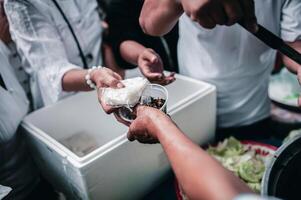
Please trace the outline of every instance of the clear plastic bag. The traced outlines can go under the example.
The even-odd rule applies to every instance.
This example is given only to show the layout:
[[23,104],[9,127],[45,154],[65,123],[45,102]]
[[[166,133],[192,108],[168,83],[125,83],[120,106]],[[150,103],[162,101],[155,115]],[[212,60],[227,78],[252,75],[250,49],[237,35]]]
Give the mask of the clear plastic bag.
[[102,88],[102,93],[101,91],[102,98],[107,105],[114,107],[124,107],[122,106],[132,107],[139,103],[140,98],[142,93],[145,88],[149,83],[147,79],[140,77],[135,77],[137,78],[127,79],[122,81],[122,83],[126,86],[123,88],[118,89],[114,88]]

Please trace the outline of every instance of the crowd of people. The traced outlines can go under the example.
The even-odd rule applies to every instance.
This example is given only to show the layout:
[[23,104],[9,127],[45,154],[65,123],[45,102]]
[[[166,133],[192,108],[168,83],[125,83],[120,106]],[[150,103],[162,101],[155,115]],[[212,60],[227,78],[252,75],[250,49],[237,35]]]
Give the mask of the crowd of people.
[[[13,189],[5,199],[57,199],[57,195],[50,184],[40,176],[32,160],[19,128],[21,122],[27,113],[45,106],[51,105],[79,91],[88,91],[103,87],[124,88],[121,81],[124,77],[127,69],[138,67],[142,74],[151,82],[166,85],[175,81],[175,72],[200,80],[211,83],[217,87],[217,126],[216,139],[220,140],[231,135],[239,139],[253,139],[258,140],[270,137],[269,125],[270,103],[268,92],[269,77],[274,65],[277,52],[269,48],[240,26],[256,33],[258,23],[266,27],[280,37],[297,51],[301,51],[301,2],[297,0],[193,0],[68,0],[0,0],[0,160],[0,185],[8,186]],[[226,170],[197,145],[189,140],[169,117],[160,111],[149,107],[137,107],[137,119],[129,126],[128,139],[146,143],[160,142],[168,157],[174,172],[184,190],[190,199],[258,199],[252,195],[240,196],[242,194],[252,194],[252,191],[231,173]],[[282,60],[287,68],[301,79],[301,70],[298,64],[283,55]],[[103,103],[100,96],[99,100],[107,114],[115,111]],[[164,70],[173,72],[166,74]]]

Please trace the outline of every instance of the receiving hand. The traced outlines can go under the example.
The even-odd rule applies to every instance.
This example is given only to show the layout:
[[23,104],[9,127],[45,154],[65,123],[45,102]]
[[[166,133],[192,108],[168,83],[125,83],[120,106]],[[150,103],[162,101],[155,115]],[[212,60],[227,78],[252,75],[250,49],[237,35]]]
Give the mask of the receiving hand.
[[205,28],[211,29],[218,25],[227,25],[229,26],[241,21],[246,28],[252,32],[255,32],[257,27],[257,22],[255,12],[254,0],[180,0],[184,11],[193,21],[195,21]]
[[155,83],[162,85],[166,85],[171,83],[176,80],[174,76],[176,74],[174,73],[169,74],[171,75],[165,76],[164,73],[163,63],[160,57],[154,50],[147,48],[139,55],[138,60],[138,65],[142,74],[147,78],[150,82]]
[[158,143],[158,138],[157,131],[164,120],[166,120],[171,121],[168,115],[157,109],[151,107],[143,106],[139,106],[136,108],[136,112],[137,118],[131,123],[127,137],[128,137],[129,141],[132,141],[137,140],[142,143],[150,143],[148,144]]

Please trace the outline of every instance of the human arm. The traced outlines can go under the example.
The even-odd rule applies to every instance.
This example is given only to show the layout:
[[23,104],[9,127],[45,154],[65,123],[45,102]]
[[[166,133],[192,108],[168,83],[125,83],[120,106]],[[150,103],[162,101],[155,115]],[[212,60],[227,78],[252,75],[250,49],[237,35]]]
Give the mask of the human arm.
[[153,108],[145,107],[139,107],[137,110],[137,119],[131,124],[128,136],[129,140],[133,140],[136,139],[141,142],[150,142],[152,143],[158,140],[166,153],[176,176],[183,189],[190,199],[204,199],[217,200],[222,199],[229,200],[241,193],[253,193],[250,189],[232,173],[221,166],[220,164],[197,145],[187,138],[183,132],[174,124],[170,118],[160,111]]
[[[159,37],[151,37],[144,34],[139,25],[139,15],[144,1],[136,1],[136,0],[127,2],[122,0],[113,0],[108,3],[107,12],[107,18],[109,25],[109,40],[112,45],[116,58],[120,66],[124,68],[132,68],[132,66],[138,66],[143,75],[151,82],[165,85],[170,83],[175,80],[174,74],[167,76],[164,75],[164,64],[168,64],[162,61],[161,56],[166,56],[165,54],[163,45]],[[159,55],[156,51],[157,50],[164,55]]]
[[174,78],[175,73],[171,73],[170,75],[165,75],[164,72],[164,68],[163,63],[160,56],[152,49],[144,47],[144,46],[134,41],[125,41],[120,45],[120,49],[122,56],[130,62],[138,66],[141,72],[150,82],[165,85],[169,84],[175,81],[175,76]]
[[184,11],[190,18],[190,19],[198,23],[205,28],[211,29],[218,25],[226,25],[230,26],[238,22],[242,22],[245,27],[251,31],[255,31],[257,22],[255,14],[254,0],[193,0],[195,1],[187,0],[164,0],[160,1],[154,0],[145,0],[145,2],[140,17],[140,24],[145,32],[151,35],[163,35],[170,31]]
[[[88,70],[77,69],[73,69],[66,72],[62,78],[62,82],[63,90],[68,92],[77,91],[90,91],[91,89],[86,82],[85,76],[88,74]],[[91,71],[90,75],[91,77],[91,81],[95,84],[97,88],[113,87],[120,88],[124,85],[120,82],[123,78],[118,74],[110,69],[106,68],[102,68],[100,69],[96,69]]]
[[184,12],[182,6],[180,2],[175,0],[163,0],[159,1],[155,0],[145,0],[143,5],[139,19],[139,21],[140,25],[144,32],[150,35],[156,36],[160,36],[164,35],[170,31],[175,25],[180,17],[183,13]]
[[[5,8],[10,25],[12,35],[17,45],[20,55],[23,57],[30,67],[28,70],[33,80],[37,83],[42,96],[43,102],[46,105],[54,103],[70,94],[70,91],[78,91],[83,90],[85,91],[89,89],[83,78],[88,71],[82,69],[80,65],[80,60],[76,65],[74,59],[71,63],[68,58],[67,51],[78,53],[76,48],[66,48],[63,42],[63,40],[67,38],[62,38],[55,23],[51,18],[51,6],[48,11],[42,12],[36,5],[29,1],[24,0],[14,0],[16,1],[7,0],[5,3]],[[99,85],[98,81],[109,77],[95,77],[93,81]],[[110,73],[99,73],[99,71],[107,72],[109,70],[98,70],[97,75],[112,74]]]

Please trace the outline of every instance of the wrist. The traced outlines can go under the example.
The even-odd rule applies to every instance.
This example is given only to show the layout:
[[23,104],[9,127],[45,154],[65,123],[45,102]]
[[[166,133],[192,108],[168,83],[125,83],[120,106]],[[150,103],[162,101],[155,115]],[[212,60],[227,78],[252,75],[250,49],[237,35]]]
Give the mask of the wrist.
[[152,135],[156,135],[156,136],[159,140],[168,132],[167,130],[169,127],[174,125],[174,124],[170,118],[166,115],[164,113],[160,113],[152,117],[149,117],[149,119],[147,123],[147,127],[148,131],[151,131]]
[[97,67],[96,66],[92,67],[93,68],[87,70],[85,77],[86,84],[92,89],[96,89],[97,85],[97,80],[98,74],[99,74],[102,67],[100,66]]

